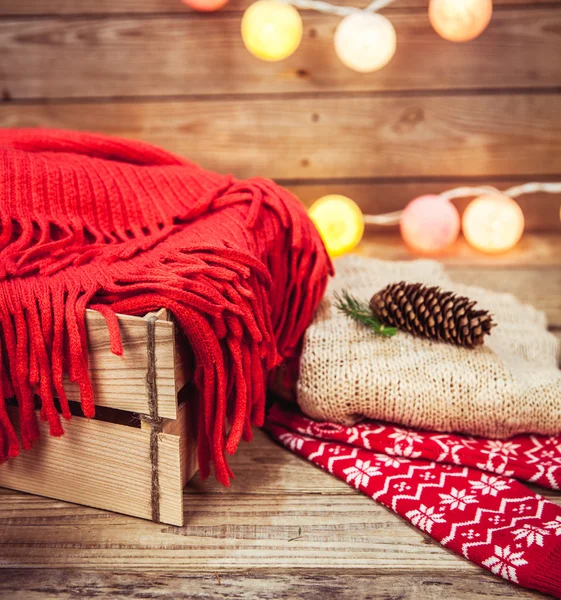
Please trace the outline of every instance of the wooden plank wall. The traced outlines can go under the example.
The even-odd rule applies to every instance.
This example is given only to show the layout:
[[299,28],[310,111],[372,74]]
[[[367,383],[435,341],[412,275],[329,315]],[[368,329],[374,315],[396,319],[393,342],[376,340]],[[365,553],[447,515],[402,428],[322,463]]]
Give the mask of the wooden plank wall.
[[[327,192],[347,193],[372,214],[401,208],[411,197],[467,183],[484,183],[504,187],[523,181],[561,178],[561,2],[550,0],[496,0],[492,24],[477,41],[455,45],[438,38],[427,19],[427,0],[397,0],[384,11],[398,30],[398,51],[391,65],[378,73],[361,76],[343,67],[335,56],[332,40],[338,18],[311,12],[303,13],[305,31],[302,46],[288,61],[272,64],[256,60],[244,50],[239,33],[241,12],[252,0],[234,0],[222,11],[210,15],[193,13],[178,0],[0,0],[0,126],[70,127],[140,138],[184,155],[214,170],[231,172],[240,177],[259,175],[272,177],[292,188],[306,204]],[[530,231],[560,231],[559,196],[534,195],[521,199]],[[359,5],[352,0],[338,2]]]

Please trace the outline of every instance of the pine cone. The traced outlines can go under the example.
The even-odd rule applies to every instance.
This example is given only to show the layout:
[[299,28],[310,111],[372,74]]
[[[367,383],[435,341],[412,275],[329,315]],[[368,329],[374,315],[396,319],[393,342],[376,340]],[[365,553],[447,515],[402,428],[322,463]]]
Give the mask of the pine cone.
[[468,348],[472,348],[484,343],[484,338],[495,324],[487,310],[474,310],[476,302],[450,292],[443,291],[437,287],[428,287],[418,283],[412,284],[401,281],[387,286],[372,297],[370,301],[370,309],[384,324],[406,330],[414,335],[451,343]]

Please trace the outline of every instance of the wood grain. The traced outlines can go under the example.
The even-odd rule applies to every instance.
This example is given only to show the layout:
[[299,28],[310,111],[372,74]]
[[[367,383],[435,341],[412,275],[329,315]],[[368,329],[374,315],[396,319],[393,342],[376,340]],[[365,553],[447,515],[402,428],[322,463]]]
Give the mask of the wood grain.
[[324,569],[291,570],[281,569],[272,571],[251,569],[245,572],[220,572],[202,575],[192,574],[109,572],[72,570],[6,569],[0,582],[0,595],[11,600],[37,600],[54,593],[58,600],[74,600],[78,597],[83,598],[99,597],[115,599],[138,598],[166,598],[177,600],[196,598],[220,598],[224,600],[293,600],[300,597],[309,600],[355,600],[362,598],[372,600],[441,600],[443,594],[452,594],[453,600],[491,600],[496,598],[537,599],[544,596],[514,586],[485,573],[440,573],[436,576],[431,573],[411,573],[404,571],[392,574],[379,569],[350,569],[337,573]]
[[[0,486],[119,512],[144,518],[151,518],[151,482],[150,433],[139,428],[96,420],[74,417],[71,421],[64,423],[65,435],[60,438],[49,437],[47,424],[40,421],[41,438],[32,449],[0,465]],[[162,522],[178,524],[183,524],[182,493],[182,467],[180,445],[180,438],[175,427],[170,427],[171,433],[164,432],[159,435],[160,513]],[[178,418],[185,416],[182,410]]]
[[[166,13],[175,13],[180,14],[192,11],[179,0],[81,0],[77,2],[73,0],[0,0],[0,15],[14,15],[79,14]],[[384,13],[390,13],[396,9],[407,9],[412,8],[423,9],[428,6],[428,0],[395,0],[391,7],[385,9]],[[231,0],[219,13],[244,10],[252,1],[252,0]],[[504,5],[523,5],[528,4],[528,0],[494,0],[493,5],[499,9]],[[338,0],[339,5],[366,6],[369,2],[350,0]],[[545,5],[558,3],[558,0],[531,0],[532,5]]]
[[[284,185],[308,207],[316,200],[324,195],[336,193],[345,195],[357,202],[365,214],[381,214],[403,209],[411,200],[422,195],[439,193],[461,186],[488,185],[504,190],[522,181],[508,178],[500,180],[435,180],[395,181],[375,180],[358,182],[354,181],[335,180],[313,181],[308,182],[278,181]],[[560,214],[561,200],[558,194],[537,193],[520,196],[517,201],[523,210],[527,232],[552,232],[561,234],[561,225]],[[453,200],[461,215],[471,198]]]
[[[86,315],[89,355],[89,371],[93,387],[96,405],[136,413],[149,414],[149,410],[146,389],[147,356],[146,345],[146,321],[139,317],[120,315],[119,322],[124,352],[122,356],[115,356],[110,349],[110,341],[105,319],[97,312],[88,310]],[[177,387],[175,379],[175,365],[177,361],[173,324],[165,319],[156,321],[155,337],[157,357],[156,376],[158,388],[158,413],[162,417],[175,419],[177,412]],[[79,387],[66,377],[64,384],[69,400],[80,401]]]
[[[561,269],[561,257],[559,253],[561,242],[561,235],[554,233],[542,234],[525,234],[513,249],[505,253],[493,255],[484,254],[469,246],[462,236],[450,248],[434,258],[448,266],[456,266],[461,273],[461,268],[469,268],[476,267],[482,270],[493,268],[503,268],[507,280],[514,276],[512,271],[526,268],[535,272],[535,276],[538,280],[543,269],[551,269],[554,273]],[[389,233],[387,228],[369,228],[357,250],[359,254],[392,260],[410,260],[423,257],[412,252],[405,245],[394,227],[393,233]],[[550,290],[555,289],[554,285]]]
[[[203,573],[243,571],[249,568],[300,569],[330,568],[342,574],[348,569],[372,569],[394,575],[398,572],[421,574],[482,574],[478,567],[459,558],[370,499],[357,493],[347,485],[276,445],[258,430],[255,440],[232,459],[232,467],[237,476],[231,488],[224,488],[211,480],[202,488],[197,475],[184,494],[185,527],[165,526],[91,509],[15,493],[1,495],[0,544],[1,566],[63,568],[71,564],[76,569],[113,570],[117,563],[122,570],[177,573]],[[561,504],[561,495],[546,490],[544,496]],[[250,454],[253,469],[245,468],[238,461]]]
[[561,154],[558,150],[561,136],[560,95],[513,94],[506,96],[468,96],[370,97],[356,96],[283,99],[275,96],[245,100],[227,99],[157,102],[18,104],[0,104],[0,127],[56,127],[95,131],[142,139],[186,156],[208,168],[223,172],[232,172],[239,177],[260,176],[284,179],[307,179],[329,175],[334,178],[403,177],[490,177],[515,173],[520,177],[536,178],[561,172]]
[[548,88],[561,85],[561,61],[551,57],[561,56],[561,6],[546,9],[510,9],[496,13],[493,24],[483,36],[469,44],[452,44],[440,38],[433,30],[425,13],[397,12],[391,17],[399,39],[397,54],[387,68],[371,76],[353,72],[342,64],[333,50],[333,34],[338,21],[331,16],[308,11],[304,13],[305,37],[298,51],[286,61],[269,63],[255,59],[248,54],[240,38],[240,15],[223,15],[207,18],[176,15],[172,16],[95,18],[62,19],[58,18],[0,20],[0,44],[3,48],[2,87],[4,95],[13,99],[30,98],[74,98],[266,93],[388,91],[417,90]]

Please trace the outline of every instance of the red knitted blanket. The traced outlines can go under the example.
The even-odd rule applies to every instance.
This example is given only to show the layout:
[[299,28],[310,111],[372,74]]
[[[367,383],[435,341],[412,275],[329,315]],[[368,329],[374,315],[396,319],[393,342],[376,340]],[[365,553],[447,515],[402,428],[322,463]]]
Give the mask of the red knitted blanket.
[[35,413],[38,396],[41,416],[49,422],[51,435],[63,435],[57,401],[64,419],[71,416],[62,381],[64,372],[79,385],[84,416],[94,417],[94,395],[89,377],[85,316],[86,307],[99,311],[106,318],[115,354],[122,352],[116,313],[139,315],[165,307],[171,311],[188,339],[194,358],[194,381],[199,393],[199,465],[204,478],[212,461],[218,480],[228,485],[231,475],[225,456],[234,452],[241,438],[251,438],[251,424],[263,425],[265,400],[265,379],[271,368],[292,357],[322,295],[331,266],[318,234],[297,199],[271,181],[257,178],[245,181],[209,172],[185,160],[146,144],[102,136],[51,130],[0,130],[0,461],[18,454],[19,444],[6,407],[6,399],[17,398],[22,448],[29,449],[38,435]]
[[507,580],[561,598],[561,508],[518,482],[514,478],[535,483],[546,488],[561,490],[561,436],[520,435],[507,440],[489,440],[458,435],[425,432],[369,421],[350,427],[309,419],[298,412],[275,405],[269,414],[265,426],[274,438],[288,448],[383,504],[450,549]]

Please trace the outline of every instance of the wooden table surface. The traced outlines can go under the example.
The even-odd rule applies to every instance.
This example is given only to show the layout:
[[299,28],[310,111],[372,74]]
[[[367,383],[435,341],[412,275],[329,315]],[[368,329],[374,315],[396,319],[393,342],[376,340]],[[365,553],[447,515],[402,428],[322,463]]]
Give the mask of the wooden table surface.
[[[184,493],[185,527],[163,525],[40,497],[0,489],[0,598],[19,600],[91,598],[196,598],[257,599],[304,598],[314,600],[335,597],[342,599],[372,598],[426,600],[445,596],[454,600],[492,598],[540,598],[544,596],[511,585],[453,554],[381,506],[303,460],[276,446],[263,432],[257,431],[254,442],[242,446],[231,463],[237,478],[228,490],[212,481],[202,484],[196,476]],[[553,331],[561,338],[561,235],[530,235],[509,255],[493,258],[481,257],[460,243],[444,260],[454,278],[503,291],[510,291],[547,312]],[[400,243],[392,238],[372,236],[362,246],[360,252],[386,258],[409,258]],[[542,495],[561,505],[561,493],[546,491]]]

